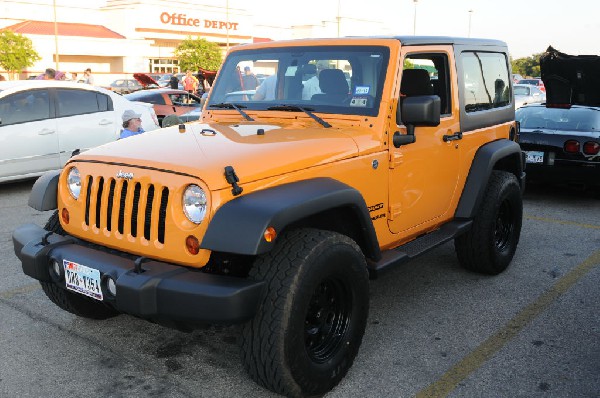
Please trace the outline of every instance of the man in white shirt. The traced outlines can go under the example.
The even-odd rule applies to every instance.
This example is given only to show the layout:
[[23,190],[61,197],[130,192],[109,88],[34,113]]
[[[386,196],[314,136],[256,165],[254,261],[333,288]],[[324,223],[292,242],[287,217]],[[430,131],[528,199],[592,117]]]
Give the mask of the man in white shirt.
[[302,98],[304,100],[310,100],[314,94],[320,94],[322,93],[319,86],[319,81],[318,77],[321,71],[321,70],[330,68],[328,60],[318,60],[316,63],[316,75],[312,77],[303,83]]
[[265,79],[257,89],[253,97],[253,100],[274,100],[276,96],[277,74],[275,73]]

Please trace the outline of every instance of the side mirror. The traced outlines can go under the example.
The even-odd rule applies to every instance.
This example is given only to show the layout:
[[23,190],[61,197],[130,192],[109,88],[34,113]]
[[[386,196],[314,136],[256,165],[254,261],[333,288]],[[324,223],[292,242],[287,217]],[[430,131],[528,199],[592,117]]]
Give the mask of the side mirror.
[[436,126],[440,124],[441,102],[439,96],[435,95],[427,95],[425,96],[419,96],[407,97],[402,100],[397,112],[396,119],[397,124],[404,124],[407,128],[407,135],[401,135],[398,131],[394,134],[392,142],[396,148],[406,144],[414,143],[416,139],[414,132],[416,126]]

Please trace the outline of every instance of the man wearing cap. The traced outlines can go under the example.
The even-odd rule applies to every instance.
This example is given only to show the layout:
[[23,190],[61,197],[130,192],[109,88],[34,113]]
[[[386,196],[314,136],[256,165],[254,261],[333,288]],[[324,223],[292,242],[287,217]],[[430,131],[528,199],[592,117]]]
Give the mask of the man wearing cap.
[[121,139],[144,133],[144,131],[141,125],[141,114],[137,114],[132,110],[127,110],[122,114],[123,126],[123,130],[121,131],[119,139]]

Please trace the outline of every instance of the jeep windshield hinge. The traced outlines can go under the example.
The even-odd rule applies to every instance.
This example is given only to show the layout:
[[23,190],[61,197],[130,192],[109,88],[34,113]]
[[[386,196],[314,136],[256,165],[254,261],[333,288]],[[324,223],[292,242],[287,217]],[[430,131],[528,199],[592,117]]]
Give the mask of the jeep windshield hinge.
[[243,190],[237,183],[239,180],[232,166],[226,166],[225,169],[225,175],[226,181],[232,185],[232,191],[231,191],[234,196],[241,194]]

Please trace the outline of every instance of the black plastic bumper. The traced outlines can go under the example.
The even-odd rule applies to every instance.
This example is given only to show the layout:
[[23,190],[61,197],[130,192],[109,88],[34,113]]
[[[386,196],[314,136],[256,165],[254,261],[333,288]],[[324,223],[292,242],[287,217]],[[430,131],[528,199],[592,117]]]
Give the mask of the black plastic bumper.
[[[65,289],[64,276],[57,278],[50,272],[51,262],[58,261],[61,265],[63,259],[74,262],[99,270],[101,275],[101,285],[105,302],[121,312],[153,320],[158,320],[207,323],[239,323],[251,319],[256,311],[264,282],[260,282],[239,278],[208,274],[177,265],[151,260],[144,262],[140,273],[134,271],[134,261],[117,255],[108,253],[78,244],[75,238],[51,234],[44,238],[49,232],[34,224],[25,224],[13,232],[13,242],[16,255],[21,260],[24,273],[40,281],[53,282]],[[109,276],[116,281],[116,295],[112,296],[107,290],[106,281]]]

